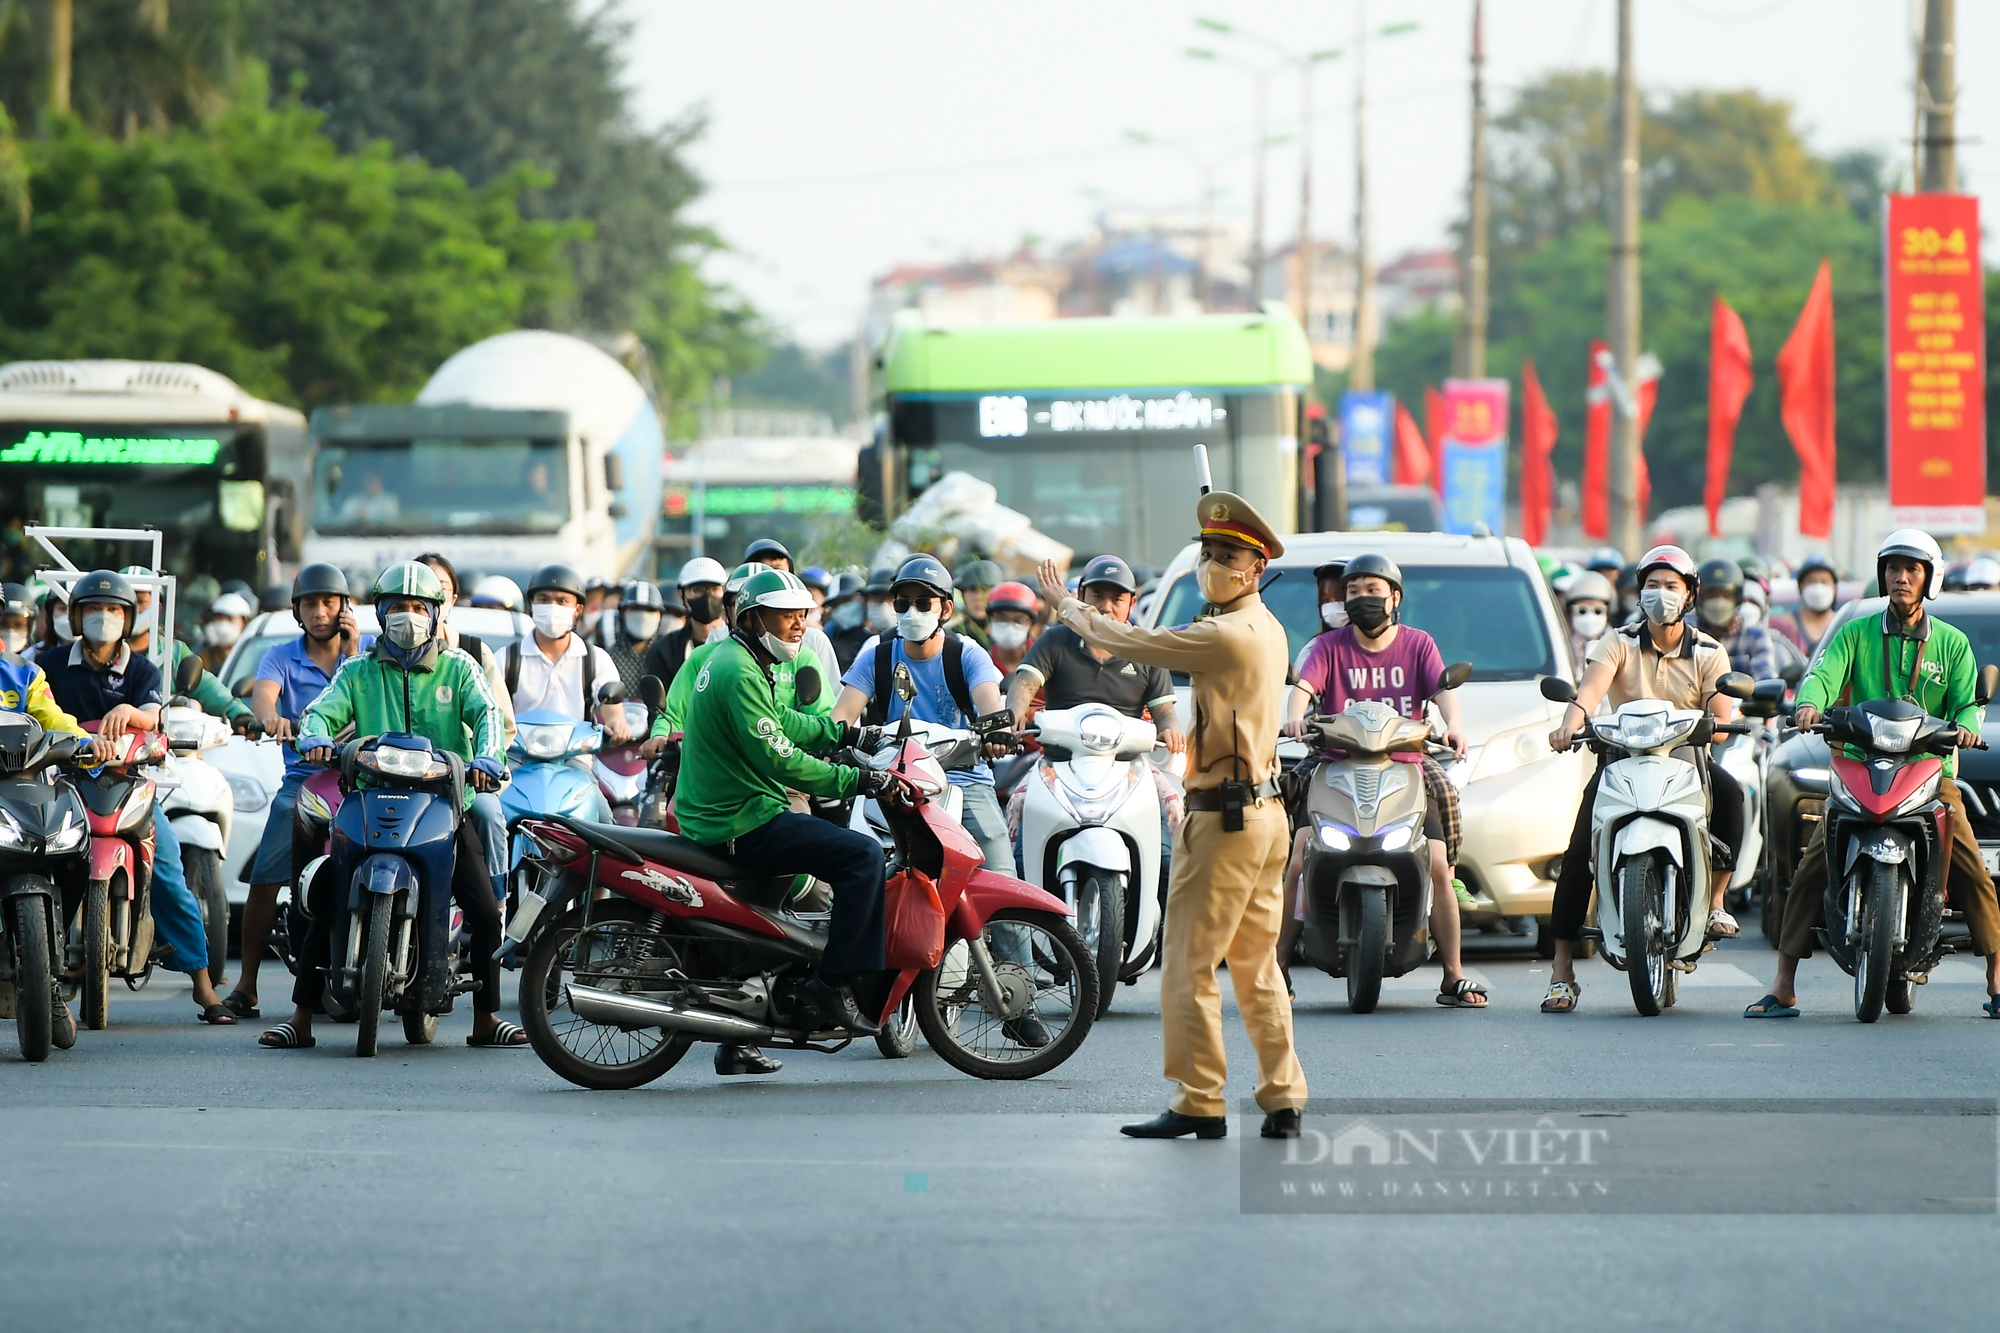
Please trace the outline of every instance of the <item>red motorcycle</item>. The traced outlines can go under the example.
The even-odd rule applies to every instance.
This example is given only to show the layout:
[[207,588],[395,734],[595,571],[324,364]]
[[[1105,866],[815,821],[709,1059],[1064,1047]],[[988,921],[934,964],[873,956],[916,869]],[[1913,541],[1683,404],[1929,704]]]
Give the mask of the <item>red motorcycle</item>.
[[[726,858],[675,834],[547,816],[521,820],[540,876],[508,930],[526,942],[520,997],[521,1020],[543,1062],[571,1082],[597,1089],[640,1087],[671,1070],[697,1040],[833,1052],[853,1041],[848,1031],[809,1031],[797,1021],[796,991],[824,949],[826,916],[792,909],[793,877],[750,877]],[[1058,1067],[1081,1045],[1097,1013],[1099,977],[1063,901],[1019,880],[983,868],[980,847],[935,799],[946,786],[946,769],[977,764],[982,741],[976,734],[932,752],[905,730],[861,762],[903,775],[915,795],[885,804],[895,846],[889,861],[889,970],[876,985],[857,985],[857,1003],[889,1027],[907,998],[930,1047],[961,1072],[992,1079],[1024,1079]]]
[[[141,988],[151,977],[155,931],[150,906],[155,847],[154,818],[156,783],[141,767],[164,760],[170,750],[164,733],[128,730],[118,741],[115,755],[103,764],[78,773],[75,784],[87,811],[89,831],[88,877],[71,940],[71,965],[80,989],[83,1025],[95,1031],[108,1027],[109,978],[121,977],[132,991]],[[85,729],[96,733],[99,725],[90,722]]]

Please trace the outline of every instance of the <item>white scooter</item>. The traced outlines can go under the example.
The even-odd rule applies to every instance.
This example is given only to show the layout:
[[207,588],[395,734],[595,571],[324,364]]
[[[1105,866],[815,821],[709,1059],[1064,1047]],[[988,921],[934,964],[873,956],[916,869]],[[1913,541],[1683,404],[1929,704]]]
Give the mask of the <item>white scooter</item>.
[[[1636,1009],[1643,1016],[1657,1016],[1677,998],[1678,972],[1691,972],[1708,947],[1707,922],[1711,888],[1708,794],[1698,765],[1673,753],[1678,747],[1708,745],[1716,735],[1748,735],[1754,723],[1715,724],[1706,708],[1682,710],[1661,699],[1636,699],[1607,716],[1591,717],[1583,735],[1604,764],[1592,813],[1597,926],[1595,933],[1606,961],[1627,974]],[[1718,683],[1718,692],[1733,698],[1749,698],[1754,683],[1749,676],[1731,672]],[[1543,697],[1562,704],[1575,701],[1575,685],[1556,678],[1542,679]]]
[[1762,872],[1764,837],[1764,769],[1771,736],[1767,728],[1758,726],[1750,734],[1730,735],[1715,751],[1715,761],[1735,778],[1743,792],[1742,835],[1741,845],[1735,849],[1735,860],[1725,905],[1733,912],[1743,911],[1749,904],[1753,885]]
[[182,848],[183,872],[204,916],[210,977],[221,977],[226,970],[230,907],[223,879],[223,863],[233,824],[234,794],[226,775],[203,759],[203,752],[229,743],[233,735],[227,723],[209,715],[191,701],[177,696],[164,710],[162,724],[171,754],[160,766],[169,779],[161,784],[161,805]]
[[1023,878],[1072,905],[1078,930],[1096,958],[1100,979],[1099,1016],[1110,1009],[1114,976],[1132,985],[1151,963],[1158,949],[1160,926],[1161,805],[1149,756],[1158,744],[1155,724],[1123,715],[1106,705],[1094,703],[1038,713],[1036,731],[1044,754],[1027,782],[1021,820]]

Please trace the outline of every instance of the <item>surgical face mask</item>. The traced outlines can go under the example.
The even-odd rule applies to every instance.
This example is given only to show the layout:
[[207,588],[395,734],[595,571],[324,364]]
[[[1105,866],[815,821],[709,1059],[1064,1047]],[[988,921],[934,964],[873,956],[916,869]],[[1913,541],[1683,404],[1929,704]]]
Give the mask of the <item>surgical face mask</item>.
[[897,623],[895,612],[888,601],[866,603],[866,619],[868,627],[878,633],[883,633],[895,627]]
[[157,622],[157,616],[155,607],[150,605],[138,611],[133,621],[131,632],[132,636],[137,637],[149,633],[155,626]]
[[1735,617],[1737,612],[1737,604],[1725,597],[1703,598],[1699,604],[1699,612],[1702,620],[1709,625],[1720,627],[1728,625]]
[[1020,648],[1027,642],[1028,626],[1019,623],[995,621],[988,627],[993,646],[1011,651]]
[[1232,569],[1203,556],[1198,562],[1196,569],[1198,584],[1206,601],[1216,605],[1225,605],[1234,602],[1255,588],[1255,575],[1252,571]]
[[1345,603],[1340,601],[1330,601],[1320,603],[1320,612],[1323,625],[1329,630],[1341,628],[1349,622]]
[[92,643],[101,645],[114,642],[124,636],[124,615],[120,612],[94,610],[84,612],[80,619],[83,636]]
[[1800,589],[1801,602],[1809,610],[1815,612],[1824,612],[1832,608],[1835,597],[1835,589],[1832,584],[1821,581],[1816,581]]
[[386,617],[386,634],[392,644],[402,649],[413,649],[427,642],[431,635],[430,617],[422,612],[393,612]]
[[627,637],[636,642],[649,641],[658,633],[663,615],[657,611],[622,612],[621,619],[623,629]]
[[1379,596],[1350,596],[1345,604],[1349,621],[1365,635],[1375,636],[1389,623],[1391,616],[1388,597]]
[[1763,615],[1763,608],[1754,603],[1746,602],[1741,606],[1740,611],[1743,625],[1747,628],[1754,627],[1761,623]]
[[849,600],[833,608],[829,614],[830,622],[835,629],[853,629],[861,624],[865,607],[859,600]]
[[1649,588],[1641,591],[1639,598],[1640,609],[1646,620],[1655,625],[1664,625],[1679,619],[1684,609],[1685,594],[1677,590],[1662,588]]
[[935,610],[922,611],[914,608],[897,616],[896,625],[898,634],[906,643],[920,643],[929,639],[938,630],[939,616]]
[[1607,628],[1608,616],[1606,610],[1578,608],[1571,612],[1570,620],[1572,629],[1580,638],[1594,639],[1602,635]]
[[219,619],[205,623],[202,629],[204,639],[209,646],[226,647],[234,644],[240,636],[242,627],[233,620]]
[[787,641],[772,633],[765,632],[760,634],[759,641],[775,660],[782,662],[793,660],[798,654],[802,645],[802,640],[798,642]]
[[685,624],[685,618],[668,614],[663,614],[657,632],[661,634],[668,634],[680,630]]
[[573,607],[542,603],[538,603],[531,608],[532,619],[538,631],[548,638],[559,639],[569,634],[576,621],[576,611]]
[[0,648],[4,648],[6,652],[18,653],[27,646],[28,634],[26,629],[8,629],[0,632]]
[[67,613],[58,613],[51,618],[51,628],[58,640],[65,642],[73,642],[76,636]]
[[[584,610],[581,615],[581,630],[586,636],[595,631],[602,617],[602,608]],[[545,631],[553,637],[560,637],[560,633]]]

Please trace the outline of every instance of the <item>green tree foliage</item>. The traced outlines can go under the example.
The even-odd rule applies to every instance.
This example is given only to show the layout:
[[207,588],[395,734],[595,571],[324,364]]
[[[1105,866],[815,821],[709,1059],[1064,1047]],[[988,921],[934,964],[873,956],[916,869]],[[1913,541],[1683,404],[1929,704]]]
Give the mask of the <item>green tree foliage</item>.
[[32,222],[26,234],[0,246],[0,358],[121,356],[194,361],[228,374],[256,393],[292,403],[408,399],[443,358],[469,342],[518,325],[524,311],[562,299],[568,279],[561,253],[575,228],[522,219],[517,200],[536,180],[524,170],[472,188],[458,174],[394,155],[386,144],[345,155],[319,131],[319,116],[294,104],[266,107],[259,87],[208,124],[118,142],[68,122],[49,138],[22,145],[32,191]]
[[628,30],[614,5],[583,12],[569,0],[357,0],[269,0],[266,48],[278,86],[298,86],[306,103],[324,113],[327,134],[352,151],[378,139],[481,184],[529,162],[550,174],[549,184],[525,202],[530,217],[588,220],[591,229],[570,241],[566,254],[575,278],[568,293],[532,314],[550,326],[635,330],[653,349],[665,391],[678,407],[704,397],[712,380],[747,369],[762,356],[764,337],[752,312],[736,297],[702,279],[699,265],[721,242],[684,216],[702,185],[685,160],[685,149],[704,127],[698,114],[652,131],[634,121],[616,53]]
[[[87,126],[129,139],[139,131],[207,120],[224,110],[241,74],[255,0],[67,0],[73,19],[71,108]],[[0,0],[0,99],[22,124],[47,126],[42,110],[49,84],[46,29],[52,0]]]
[[821,411],[836,422],[846,421],[853,415],[852,390],[849,381],[849,343],[819,355],[788,340],[773,347],[764,363],[755,370],[734,380],[731,395],[735,405]]
[[[1882,155],[1857,151],[1827,162],[1812,155],[1793,125],[1788,105],[1743,92],[1688,91],[1659,99],[1646,112],[1642,295],[1644,346],[1663,362],[1659,398],[1644,444],[1654,486],[1653,509],[1699,502],[1706,472],[1708,349],[1712,297],[1721,296],[1741,314],[1751,341],[1756,381],[1739,426],[1730,481],[1737,494],[1765,481],[1796,482],[1798,463],[1780,423],[1775,357],[1790,333],[1822,255],[1831,261],[1835,308],[1839,466],[1843,480],[1879,479],[1884,464],[1879,194],[1893,174]],[[1608,252],[1604,191],[1610,179],[1610,79],[1603,74],[1564,72],[1527,86],[1495,123],[1494,246],[1488,372],[1518,382],[1521,360],[1530,356],[1562,426],[1554,462],[1560,477],[1580,476],[1589,342],[1603,336]],[[1449,374],[1453,317],[1432,313],[1391,328],[1377,357],[1380,382],[1410,404]]]

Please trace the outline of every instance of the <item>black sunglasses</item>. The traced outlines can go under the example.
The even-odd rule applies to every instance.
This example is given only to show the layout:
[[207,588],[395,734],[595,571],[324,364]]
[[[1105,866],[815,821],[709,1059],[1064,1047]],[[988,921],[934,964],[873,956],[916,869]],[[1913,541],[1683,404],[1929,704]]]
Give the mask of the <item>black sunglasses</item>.
[[893,598],[892,607],[899,615],[913,610],[929,611],[939,600],[930,596],[915,597],[900,596]]

